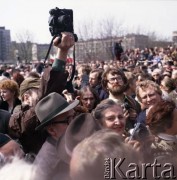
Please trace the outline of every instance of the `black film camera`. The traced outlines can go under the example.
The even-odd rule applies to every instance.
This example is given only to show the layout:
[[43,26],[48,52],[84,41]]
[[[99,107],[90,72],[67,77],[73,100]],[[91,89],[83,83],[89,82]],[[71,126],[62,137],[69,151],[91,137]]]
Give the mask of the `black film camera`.
[[73,33],[74,35],[75,40],[76,42],[78,39],[76,34],[74,34],[73,21],[73,11],[70,9],[59,9],[57,6],[55,9],[51,9],[49,12],[50,16],[48,21],[49,25],[49,29],[52,36],[57,36],[61,37],[61,32],[69,32]]
[[123,105],[123,107],[127,110],[129,110],[131,107],[128,102],[125,102]]
[[133,130],[133,131],[130,137],[130,140],[133,140],[144,141],[148,138],[150,134],[147,128],[144,124],[140,123],[137,123],[134,129]]

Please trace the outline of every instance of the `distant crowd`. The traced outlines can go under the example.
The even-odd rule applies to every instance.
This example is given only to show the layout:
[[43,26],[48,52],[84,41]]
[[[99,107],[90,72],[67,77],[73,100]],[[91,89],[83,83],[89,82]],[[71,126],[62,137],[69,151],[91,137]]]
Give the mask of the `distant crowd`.
[[[57,38],[55,38],[52,45],[58,48],[57,58],[53,61],[48,60],[45,64],[41,61],[34,64],[0,65],[0,177],[4,180],[16,179],[37,180],[101,180],[113,178],[113,169],[108,169],[112,166],[111,160],[117,158],[117,164],[120,159],[125,158],[125,162],[121,163],[121,168],[128,178],[132,177],[132,174],[126,173],[129,169],[129,165],[133,163],[140,167],[143,163],[152,164],[158,161],[162,165],[168,163],[173,166],[163,177],[177,176],[176,166],[177,168],[177,50],[176,46],[146,48],[142,49],[137,48],[125,50],[121,53],[119,57],[111,60],[92,60],[82,63],[74,59],[67,61],[69,49],[75,45],[73,34],[66,32],[62,34],[61,44]],[[154,174],[151,169],[146,171],[146,179],[154,179]],[[158,168],[156,175],[161,176],[164,169]],[[114,178],[121,179],[120,173],[114,172]],[[105,163],[109,168],[105,169]]]

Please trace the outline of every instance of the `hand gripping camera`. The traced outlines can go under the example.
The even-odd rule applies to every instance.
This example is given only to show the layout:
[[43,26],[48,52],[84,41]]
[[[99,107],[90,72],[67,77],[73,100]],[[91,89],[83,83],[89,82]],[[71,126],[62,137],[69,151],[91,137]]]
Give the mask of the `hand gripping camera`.
[[59,9],[57,6],[55,9],[51,9],[49,12],[50,16],[48,21],[49,25],[49,28],[51,35],[56,37],[57,36],[61,37],[61,32],[69,32],[73,33],[74,35],[75,41],[75,43],[78,39],[76,34],[74,34],[74,33],[73,24],[73,11],[70,9]]
[[129,140],[137,140],[141,142],[146,140],[149,136],[150,134],[147,128],[144,124],[140,123],[137,123],[134,129],[133,128],[133,132],[132,132]]

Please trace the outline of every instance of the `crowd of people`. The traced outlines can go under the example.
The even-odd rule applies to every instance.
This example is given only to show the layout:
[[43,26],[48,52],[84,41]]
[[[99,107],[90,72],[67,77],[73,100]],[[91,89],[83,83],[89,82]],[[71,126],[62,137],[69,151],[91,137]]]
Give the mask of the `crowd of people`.
[[[177,162],[177,52],[177,48],[172,46],[164,48],[160,47],[127,50],[121,53],[120,60],[110,60],[104,61],[98,60],[85,63],[76,61],[76,65],[67,62],[67,58],[70,48],[74,46],[75,42],[74,37],[72,33],[64,32],[60,43],[58,38],[54,39],[53,43],[58,49],[57,58],[51,63],[49,62],[45,64],[40,63],[36,66],[26,65],[20,65],[16,67],[12,65],[1,65],[0,71],[0,177],[5,180],[15,179],[46,180],[96,180],[111,179],[111,165],[105,170],[105,159],[126,159],[121,168],[124,172],[128,171],[129,164],[134,163],[139,166],[143,163],[148,163],[152,164],[157,161],[161,164],[170,162],[174,168],[174,172],[164,175],[169,177],[171,173],[175,177]],[[146,171],[147,179],[153,179],[154,175],[152,171]],[[119,179],[123,179],[118,172],[113,178]],[[162,170],[158,170],[160,176]]]

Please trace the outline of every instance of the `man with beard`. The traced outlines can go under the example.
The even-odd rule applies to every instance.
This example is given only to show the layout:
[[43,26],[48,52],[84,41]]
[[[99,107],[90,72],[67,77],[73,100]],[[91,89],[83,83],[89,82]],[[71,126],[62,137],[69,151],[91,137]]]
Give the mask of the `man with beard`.
[[126,129],[124,130],[128,131],[133,128],[136,121],[135,121],[137,116],[141,110],[140,106],[136,100],[135,100],[131,97],[124,94],[126,90],[128,83],[127,79],[124,73],[124,72],[119,69],[109,68],[111,69],[107,69],[103,74],[102,79],[102,85],[105,90],[109,93],[109,97],[107,98],[111,99],[120,105],[124,108],[124,114],[127,118]]

